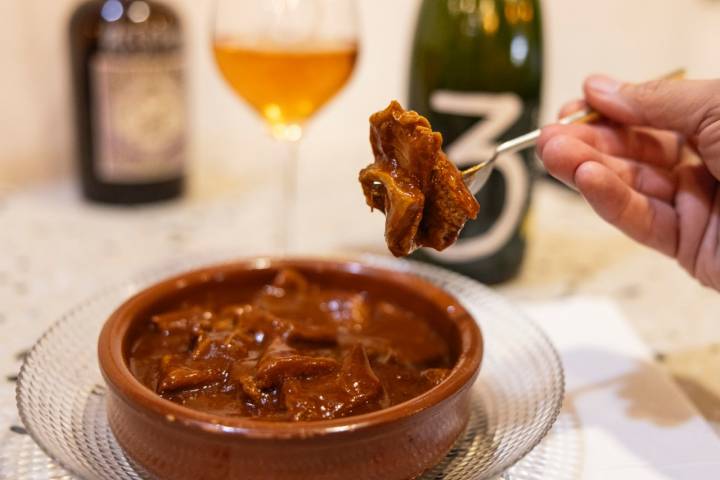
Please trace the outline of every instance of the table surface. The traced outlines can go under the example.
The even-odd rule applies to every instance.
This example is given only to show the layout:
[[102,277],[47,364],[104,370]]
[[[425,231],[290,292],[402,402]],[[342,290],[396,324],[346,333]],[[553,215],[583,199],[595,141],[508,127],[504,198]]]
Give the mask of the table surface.
[[[273,236],[268,226],[277,216],[275,194],[256,173],[246,173],[236,182],[231,171],[209,167],[196,177],[190,193],[183,201],[142,208],[113,208],[86,204],[78,198],[74,184],[66,179],[22,188],[0,186],[0,327],[0,427],[5,429],[14,418],[14,380],[23,355],[41,333],[64,312],[108,283],[121,281],[134,273],[168,259],[210,250],[236,252],[239,257],[268,252]],[[578,295],[599,295],[615,301],[660,362],[720,433],[720,318],[720,295],[697,284],[671,260],[637,245],[600,221],[575,193],[546,179],[538,184],[533,201],[531,239],[523,271],[517,279],[496,288],[514,301],[543,301]],[[356,184],[342,181],[329,185],[306,172],[300,179],[299,217],[305,220],[297,226],[297,251],[317,253],[330,250],[386,252],[382,239],[383,217],[377,213],[370,215],[364,206]]]
[[720,293],[703,287],[678,266],[675,261],[635,243],[599,219],[578,195],[568,189],[546,182],[539,187],[534,200],[535,226],[526,264],[519,278],[499,288],[500,292],[515,300],[541,300],[576,295],[596,295],[608,297],[617,303],[625,316],[654,353],[655,360],[670,372],[676,382],[720,434],[720,316]]

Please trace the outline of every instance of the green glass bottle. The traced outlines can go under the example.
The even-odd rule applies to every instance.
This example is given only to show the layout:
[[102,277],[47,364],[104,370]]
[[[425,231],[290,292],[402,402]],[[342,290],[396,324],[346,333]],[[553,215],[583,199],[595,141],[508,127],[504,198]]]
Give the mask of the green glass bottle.
[[[443,133],[445,152],[461,169],[488,158],[497,143],[537,128],[543,61],[542,28],[540,4],[538,0],[424,0],[421,5],[413,47],[410,79],[409,106],[429,119],[434,129]],[[520,269],[526,246],[526,230],[534,172],[533,151],[502,156],[488,183],[477,196],[481,209],[477,220],[468,223],[456,244],[441,253],[426,249],[415,252],[414,257],[452,269],[486,283],[498,283],[514,277]]]

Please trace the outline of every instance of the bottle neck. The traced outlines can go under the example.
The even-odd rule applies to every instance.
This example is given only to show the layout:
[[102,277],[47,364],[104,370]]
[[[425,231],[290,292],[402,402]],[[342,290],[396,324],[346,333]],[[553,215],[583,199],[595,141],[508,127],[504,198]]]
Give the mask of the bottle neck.
[[152,0],[140,0],[142,1],[136,0],[94,0],[104,6],[110,6],[111,9],[114,5],[118,7],[126,8],[130,6],[135,3],[143,3],[150,7],[154,6]]
[[99,33],[98,44],[104,50],[124,53],[153,51],[160,52],[176,51],[182,48],[182,32],[177,22],[164,11],[155,11],[157,4],[148,0],[103,0],[100,15],[104,21]]

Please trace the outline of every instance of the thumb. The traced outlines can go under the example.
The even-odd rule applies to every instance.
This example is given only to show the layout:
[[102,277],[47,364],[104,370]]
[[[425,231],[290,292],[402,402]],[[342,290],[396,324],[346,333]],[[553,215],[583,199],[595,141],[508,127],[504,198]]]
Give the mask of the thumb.
[[720,80],[662,80],[636,84],[624,83],[606,76],[591,76],[585,83],[584,87],[587,103],[609,119],[628,125],[649,127],[679,132],[687,138],[696,138],[699,152],[715,177],[720,179]]

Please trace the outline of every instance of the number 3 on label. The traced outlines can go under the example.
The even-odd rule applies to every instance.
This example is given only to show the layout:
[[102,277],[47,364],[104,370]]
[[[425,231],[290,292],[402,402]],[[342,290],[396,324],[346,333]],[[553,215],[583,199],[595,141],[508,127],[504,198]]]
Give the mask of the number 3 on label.
[[[495,94],[438,90],[431,95],[430,108],[438,113],[474,117],[484,118],[465,132],[445,150],[449,158],[458,165],[462,167],[478,163],[492,156],[497,139],[507,131],[522,115],[522,101],[517,95],[510,93]],[[504,247],[510,239],[521,221],[529,189],[529,176],[527,167],[520,155],[516,153],[499,157],[495,169],[505,177],[505,197],[502,212],[490,229],[481,236],[460,239],[457,243],[443,252],[428,251],[429,254],[447,262],[458,263],[474,260],[492,255]]]

